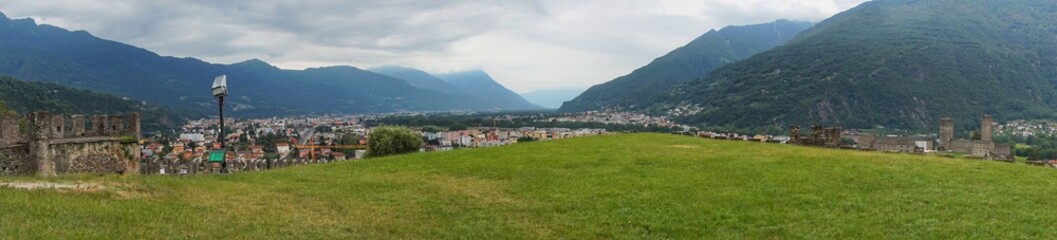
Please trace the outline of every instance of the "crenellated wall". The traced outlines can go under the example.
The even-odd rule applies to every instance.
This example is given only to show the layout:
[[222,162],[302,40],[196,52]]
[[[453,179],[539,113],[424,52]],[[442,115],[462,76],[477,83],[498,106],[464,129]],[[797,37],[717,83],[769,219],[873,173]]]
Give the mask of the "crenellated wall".
[[139,172],[139,152],[140,118],[138,112],[125,115],[94,116],[90,118],[80,115],[66,116],[40,112],[36,112],[27,115],[24,128],[20,129],[21,120],[16,116],[0,116],[0,175],[24,175],[35,174],[46,176],[68,173],[126,173],[135,174]]

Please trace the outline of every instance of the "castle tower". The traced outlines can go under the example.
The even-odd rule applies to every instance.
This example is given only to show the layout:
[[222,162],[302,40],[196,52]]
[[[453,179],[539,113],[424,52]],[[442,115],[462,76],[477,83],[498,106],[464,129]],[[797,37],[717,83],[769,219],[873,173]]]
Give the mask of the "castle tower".
[[50,155],[49,146],[49,141],[53,135],[52,130],[53,118],[49,113],[43,112],[34,112],[29,115],[28,125],[30,129],[29,144],[28,143],[29,154],[36,162],[36,170],[39,176],[56,176],[56,165]]
[[984,141],[991,141],[992,139],[992,133],[991,128],[993,120],[990,115],[985,114],[981,122],[981,129],[980,127],[981,135],[981,140]]
[[951,146],[950,145],[953,140],[954,126],[953,121],[950,117],[945,117],[940,120],[940,127],[939,136],[940,140],[939,145],[940,150],[950,150]]

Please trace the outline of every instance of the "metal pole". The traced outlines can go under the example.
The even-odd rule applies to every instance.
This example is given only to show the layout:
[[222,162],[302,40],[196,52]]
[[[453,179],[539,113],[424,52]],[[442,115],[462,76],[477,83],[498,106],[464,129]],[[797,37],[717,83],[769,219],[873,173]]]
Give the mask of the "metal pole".
[[218,96],[219,100],[219,114],[220,120],[219,127],[220,125],[219,132],[219,140],[221,151],[225,152],[222,162],[222,166],[221,173],[227,173],[226,159],[225,136],[223,131],[224,129],[224,119],[223,110],[224,100],[224,96]]

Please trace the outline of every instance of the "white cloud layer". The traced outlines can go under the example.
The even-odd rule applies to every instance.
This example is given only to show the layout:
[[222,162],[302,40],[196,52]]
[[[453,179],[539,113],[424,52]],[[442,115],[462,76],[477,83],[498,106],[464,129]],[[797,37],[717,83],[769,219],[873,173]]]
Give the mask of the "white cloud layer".
[[533,0],[514,1],[502,0],[321,0],[309,1],[287,0],[45,0],[0,0],[0,11],[13,18],[31,17],[39,22],[76,30],[86,30],[100,37],[128,43],[165,55],[200,58],[210,62],[229,63],[258,58],[289,70],[332,65],[350,65],[363,68],[385,65],[401,65],[436,72],[483,69],[507,87],[519,92],[546,89],[584,88],[624,75],[709,30],[726,26],[769,22],[778,19],[819,21],[859,4],[866,0],[617,0],[595,1]]

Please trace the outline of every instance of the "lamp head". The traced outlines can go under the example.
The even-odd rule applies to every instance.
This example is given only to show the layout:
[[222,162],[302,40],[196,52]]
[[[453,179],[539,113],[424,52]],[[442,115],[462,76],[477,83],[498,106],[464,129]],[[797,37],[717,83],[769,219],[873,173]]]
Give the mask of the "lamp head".
[[215,97],[219,97],[226,96],[228,95],[228,91],[226,81],[226,75],[222,75],[215,78],[212,87],[212,92]]

